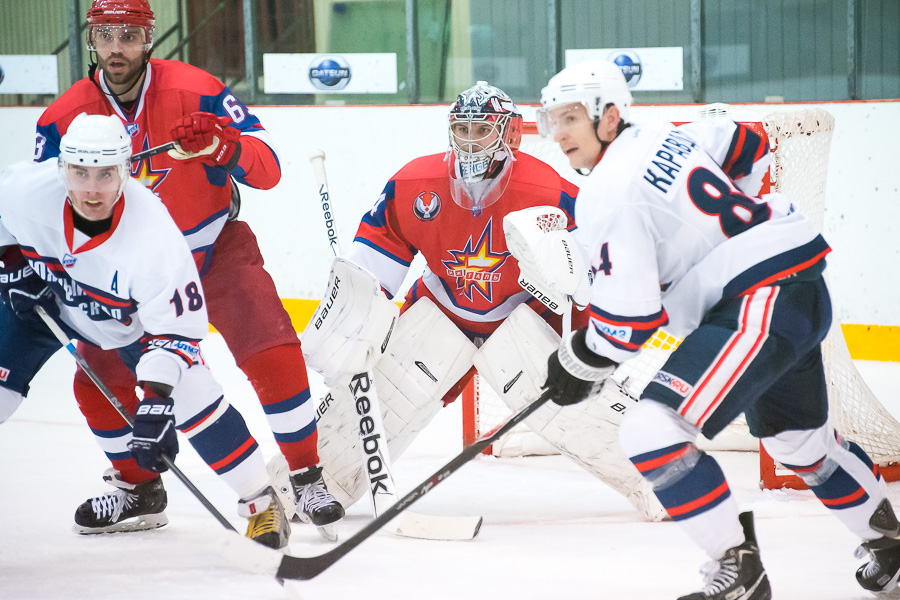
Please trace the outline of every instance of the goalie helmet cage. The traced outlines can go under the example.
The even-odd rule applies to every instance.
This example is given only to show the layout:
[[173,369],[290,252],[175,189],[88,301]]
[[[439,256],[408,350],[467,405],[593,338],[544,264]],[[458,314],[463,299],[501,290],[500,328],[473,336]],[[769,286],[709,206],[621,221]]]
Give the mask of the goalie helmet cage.
[[[819,232],[824,227],[825,189],[831,140],[834,128],[834,116],[822,109],[807,109],[793,112],[770,113],[762,122],[744,122],[757,132],[767,136],[773,153],[769,186],[785,194],[805,212]],[[900,480],[900,425],[875,397],[853,365],[834,307],[835,320],[828,335],[821,345],[829,394],[829,420],[841,435],[859,444],[877,464],[883,476],[889,481]],[[463,442],[467,446],[501,420],[509,411],[487,385],[481,384],[476,376],[463,393]],[[680,341],[661,330],[647,343],[638,357],[621,365],[613,377],[623,383],[630,393],[637,397]],[[521,150],[547,162],[570,180],[577,176],[553,140],[539,138],[535,123],[526,123]],[[807,486],[791,472],[775,462],[755,443],[751,447],[760,449],[760,486],[765,489],[788,488],[803,489]],[[743,446],[713,445],[717,449],[747,449],[746,443],[749,433],[742,418],[730,427],[732,435],[717,436],[745,440]],[[700,118],[729,114],[729,106],[720,104],[703,107]],[[494,454],[509,456],[509,452],[499,452],[494,448]],[[514,446],[520,448],[529,446],[518,441]]]

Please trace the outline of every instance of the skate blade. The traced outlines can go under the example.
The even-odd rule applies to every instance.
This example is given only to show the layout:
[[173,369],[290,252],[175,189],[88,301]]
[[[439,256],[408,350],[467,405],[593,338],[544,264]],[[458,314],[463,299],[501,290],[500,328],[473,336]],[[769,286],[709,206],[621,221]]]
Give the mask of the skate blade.
[[77,523],[73,525],[73,531],[78,534],[83,535],[88,535],[108,533],[121,533],[142,531],[160,528],[168,524],[168,520],[165,513],[161,513],[144,515],[125,520],[109,526],[92,528],[79,525]]
[[326,541],[332,543],[337,543],[338,539],[338,533],[337,529],[336,524],[329,524],[322,526],[317,526],[317,530],[320,536]]

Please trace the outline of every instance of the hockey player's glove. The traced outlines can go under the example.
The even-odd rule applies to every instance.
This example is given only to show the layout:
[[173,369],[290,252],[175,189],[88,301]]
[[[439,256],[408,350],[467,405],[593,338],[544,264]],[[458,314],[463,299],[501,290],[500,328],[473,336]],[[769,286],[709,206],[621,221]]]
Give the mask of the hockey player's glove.
[[553,401],[559,405],[568,405],[580,402],[599,391],[604,381],[614,372],[618,364],[605,357],[593,353],[586,345],[586,328],[581,328],[565,338],[558,349],[548,358],[548,376],[543,388],[553,391]]
[[57,317],[59,312],[55,296],[44,280],[35,273],[22,254],[19,246],[9,246],[5,251],[0,250],[0,300],[10,308],[20,319],[31,320],[37,317],[32,313],[35,306],[40,304],[52,317]]
[[129,444],[129,448],[139,467],[143,469],[158,472],[165,472],[168,468],[163,460],[163,455],[173,461],[178,451],[178,443],[176,435],[174,413],[174,404],[171,397],[164,398],[156,394],[145,385],[145,395],[138,405],[134,420],[133,431],[133,439]]
[[173,125],[170,132],[174,140],[180,144],[180,150],[170,150],[169,154],[175,158],[184,159],[199,157],[207,164],[220,167],[230,172],[237,164],[241,154],[240,130],[228,126],[232,121],[227,117],[218,117],[214,114],[205,112],[195,112],[178,119]]

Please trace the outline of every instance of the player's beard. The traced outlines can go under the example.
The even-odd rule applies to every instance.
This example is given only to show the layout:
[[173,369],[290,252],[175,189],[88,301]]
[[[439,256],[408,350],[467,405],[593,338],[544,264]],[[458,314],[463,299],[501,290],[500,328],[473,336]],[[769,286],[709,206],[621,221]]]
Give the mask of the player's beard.
[[[113,92],[122,93],[132,88],[138,79],[142,76],[144,68],[144,58],[143,54],[136,58],[129,58],[122,55],[115,55],[115,54],[105,59],[98,59],[99,65],[103,72],[104,79],[111,88]],[[110,63],[124,63],[124,68],[116,68],[111,70]]]

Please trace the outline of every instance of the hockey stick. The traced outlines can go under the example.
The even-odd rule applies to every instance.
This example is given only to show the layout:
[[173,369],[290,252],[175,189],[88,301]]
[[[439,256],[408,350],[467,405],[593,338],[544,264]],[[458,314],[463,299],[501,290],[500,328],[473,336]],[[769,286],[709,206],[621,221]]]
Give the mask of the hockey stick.
[[132,164],[146,158],[148,158],[160,154],[179,147],[177,142],[173,141],[165,144],[161,145],[133,154],[131,157]]
[[[358,407],[361,398],[367,398],[370,409],[366,412],[359,412],[359,431],[369,434],[364,438],[360,435],[362,458],[369,481],[369,488],[376,517],[388,510],[397,498],[396,486],[391,471],[391,462],[374,380],[373,371],[353,375],[350,385],[350,390]],[[424,539],[447,540],[467,540],[476,537],[482,522],[482,517],[451,517],[406,513],[398,524],[395,532],[399,535]],[[330,246],[336,257],[341,255],[339,242],[335,232],[333,215],[324,163],[325,153],[321,150],[314,150],[309,156],[314,172]]]
[[[85,358],[75,347],[74,343],[54,319],[40,305],[36,305],[34,309],[58,340],[75,359],[77,363],[128,424],[133,427],[134,421],[132,416],[88,364]],[[173,462],[168,456],[163,455],[162,459],[166,465],[172,472],[219,522],[223,527],[235,533],[239,533],[231,524]]]
[[351,537],[328,552],[313,557],[298,557],[287,554],[281,555],[259,545],[236,548],[229,544],[234,536],[228,536],[219,552],[238,566],[258,573],[283,579],[309,580],[322,573],[446,479],[461,467],[478,455],[487,447],[532,414],[553,397],[548,389],[540,397],[511,415],[502,423],[468,447]]

